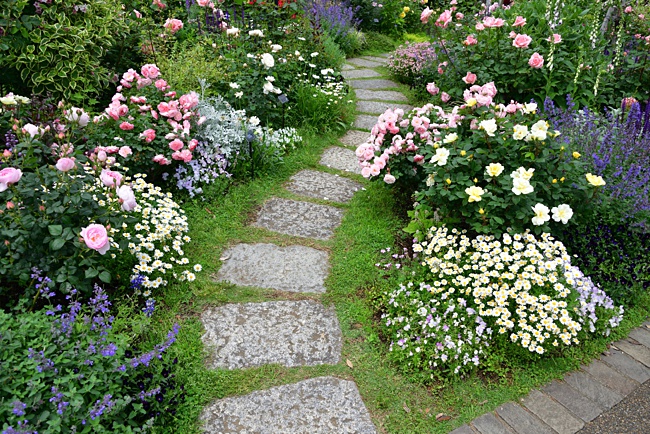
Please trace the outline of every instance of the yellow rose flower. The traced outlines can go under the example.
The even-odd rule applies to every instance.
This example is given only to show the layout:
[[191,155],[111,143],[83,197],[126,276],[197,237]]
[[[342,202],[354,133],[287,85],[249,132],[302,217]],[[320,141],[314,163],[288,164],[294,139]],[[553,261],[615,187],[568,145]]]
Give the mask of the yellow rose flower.
[[580,158],[581,154],[575,151],[572,154],[572,156],[576,159]]
[[404,18],[405,17],[405,13],[403,12],[399,14],[400,19],[401,18]]
[[478,212],[480,213],[478,214],[482,214],[481,215],[485,213],[484,209],[482,208],[480,208]]
[[557,179],[553,179],[552,182],[553,184],[557,183]]
[[461,150],[460,153],[461,156],[465,156],[466,155],[466,151],[465,150]]
[[562,177],[561,179],[560,177],[560,182],[564,182],[565,178],[566,177]]
[[475,98],[471,98],[467,100],[466,104],[468,107],[472,107],[476,105],[477,104],[477,100]]
[[410,7],[406,6],[403,8],[403,10],[406,14],[407,13],[410,11]]
[[601,176],[594,175],[590,173],[588,173],[587,175],[586,173],[586,178],[589,183],[594,186],[602,186],[606,185],[606,183]]
[[482,200],[481,196],[486,192],[480,187],[476,186],[472,186],[465,189],[465,193],[469,195],[468,202],[477,202]]
[[452,180],[451,182],[451,179],[447,178],[446,181],[447,184],[451,184]]

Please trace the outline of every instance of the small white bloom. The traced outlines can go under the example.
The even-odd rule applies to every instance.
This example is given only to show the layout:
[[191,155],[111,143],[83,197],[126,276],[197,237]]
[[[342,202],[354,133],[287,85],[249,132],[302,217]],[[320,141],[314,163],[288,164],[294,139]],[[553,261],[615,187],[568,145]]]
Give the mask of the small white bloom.
[[254,126],[258,126],[260,123],[260,119],[258,117],[254,116],[252,116],[249,120],[250,125]]
[[489,137],[490,136],[494,136],[497,129],[496,119],[490,119],[488,120],[484,120],[479,123],[479,129],[485,130]]
[[540,203],[531,208],[536,215],[532,218],[532,224],[539,226],[550,220],[549,209],[548,207]]
[[562,204],[557,207],[553,207],[550,211],[554,214],[552,215],[553,220],[559,222],[560,220],[563,224],[567,224],[568,220],[573,216],[573,211],[568,204]]
[[447,144],[449,143],[452,143],[458,139],[458,135],[455,133],[453,133],[446,135],[442,142]]
[[263,53],[261,57],[261,61],[264,66],[268,69],[273,67],[275,65],[275,61],[271,53]]
[[232,82],[229,84],[230,88],[235,89],[239,89],[240,87],[240,85],[239,84],[235,82]]

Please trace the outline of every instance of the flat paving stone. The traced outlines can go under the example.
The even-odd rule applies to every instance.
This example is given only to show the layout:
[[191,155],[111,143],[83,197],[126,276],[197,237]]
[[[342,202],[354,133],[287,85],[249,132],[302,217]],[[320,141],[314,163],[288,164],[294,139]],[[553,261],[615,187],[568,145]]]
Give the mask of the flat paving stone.
[[339,324],[334,308],[325,308],[321,303],[311,300],[234,304],[227,304],[219,307],[207,309],[200,317],[206,331],[202,339],[210,354],[208,363],[211,368],[239,369],[277,363],[289,367],[334,364],[340,362],[342,340]]
[[353,66],[348,64],[344,64],[341,68],[342,71],[347,71],[357,69]]
[[374,68],[376,67],[385,65],[385,59],[381,59],[384,61],[380,62],[379,62],[362,58],[350,58],[352,59],[347,59],[347,63],[354,65],[358,67]]
[[639,328],[632,330],[628,336],[634,339],[638,342],[647,347],[650,348],[650,331],[646,329],[642,328]]
[[592,377],[583,372],[573,372],[565,376],[564,381],[591,400],[595,402],[600,406],[608,410],[622,399],[621,395],[603,385]]
[[353,150],[339,147],[330,147],[324,151],[320,161],[320,164],[325,166],[344,171],[359,174],[362,172],[358,162],[358,158]]
[[480,416],[472,421],[471,424],[480,434],[513,434],[513,431],[511,430],[505,425],[492,413],[487,413],[481,416]]
[[280,198],[272,198],[264,203],[253,226],[265,228],[272,231],[295,236],[325,240],[330,238],[342,220],[343,210],[334,207]]
[[370,113],[378,115],[383,113],[389,109],[394,110],[398,108],[404,110],[405,113],[409,112],[413,107],[408,105],[402,104],[398,104],[389,102],[367,101],[357,101],[357,111],[366,113]]
[[221,399],[206,407],[201,416],[204,432],[212,434],[246,433],[267,434],[375,434],[376,430],[364,405],[354,382],[331,377],[319,377],[292,384],[254,392],[248,395]]
[[460,427],[455,429],[448,434],[476,434],[477,432],[468,425],[463,425]]
[[354,125],[356,128],[370,130],[376,125],[378,116],[376,115],[358,115],[355,120]]
[[302,170],[291,177],[291,182],[286,186],[287,190],[297,194],[325,200],[344,203],[349,202],[355,192],[361,189],[363,185],[349,179],[323,172],[311,170]]
[[638,344],[635,344],[625,340],[621,340],[613,343],[615,347],[621,350],[636,360],[648,367],[650,367],[650,349]]
[[398,83],[390,80],[384,79],[368,79],[364,80],[360,79],[358,80],[349,80],[348,83],[352,88],[357,89],[368,89],[373,90],[398,87]]
[[381,74],[371,69],[353,69],[355,70],[342,71],[341,74],[345,79],[370,78],[375,77],[380,77]]
[[400,92],[396,91],[384,90],[373,90],[357,88],[355,91],[358,100],[364,100],[392,101],[408,101],[408,99],[405,95]]
[[371,135],[367,132],[355,130],[348,130],[345,135],[338,139],[340,143],[354,147],[355,149],[360,145],[367,142]]
[[574,416],[564,407],[544,394],[537,390],[533,390],[529,394],[523,401],[524,406],[538,417],[545,423],[560,434],[573,434],[584,426],[584,422]]
[[633,379],[639,383],[643,383],[650,379],[650,369],[619,350],[611,348],[610,347],[609,354],[602,356],[601,360],[610,366],[628,377]]
[[225,258],[217,275],[217,281],[227,281],[240,286],[251,286],[291,292],[322,293],[326,291],[324,281],[328,274],[329,267],[328,254],[323,251],[299,245],[283,247],[272,244],[239,244],[223,252],[222,258]]
[[597,417],[604,409],[574,389],[564,382],[557,381],[553,381],[542,388],[541,390],[550,396],[561,404],[576,416],[586,422],[590,421]]
[[628,395],[638,387],[639,383],[625,376],[598,360],[595,360],[583,369],[602,384],[624,396]]
[[512,402],[508,402],[499,407],[496,411],[499,416],[519,434],[555,434],[552,429],[522,407]]
[[387,60],[388,59],[384,57],[372,56],[362,56],[359,58],[382,64],[386,64]]

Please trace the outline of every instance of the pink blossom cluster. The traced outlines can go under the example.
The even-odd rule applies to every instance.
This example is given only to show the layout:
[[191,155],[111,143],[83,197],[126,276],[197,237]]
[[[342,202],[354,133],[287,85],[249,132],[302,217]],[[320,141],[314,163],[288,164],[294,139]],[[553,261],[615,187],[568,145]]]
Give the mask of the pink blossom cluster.
[[393,54],[389,57],[388,68],[397,75],[409,78],[416,77],[426,67],[432,64],[436,59],[435,46],[429,42],[415,43],[407,43],[397,48]]
[[496,95],[497,91],[496,87],[492,81],[481,86],[477,85],[473,85],[468,89],[465,90],[463,94],[464,101],[468,104],[471,100],[475,101],[477,106],[491,106],[493,103],[493,99]]

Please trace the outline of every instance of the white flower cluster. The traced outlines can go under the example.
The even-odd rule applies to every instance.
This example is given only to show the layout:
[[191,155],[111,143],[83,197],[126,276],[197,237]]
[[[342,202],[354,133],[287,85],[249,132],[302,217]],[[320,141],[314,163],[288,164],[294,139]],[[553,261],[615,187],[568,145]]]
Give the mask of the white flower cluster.
[[291,127],[274,130],[266,127],[264,128],[258,128],[255,132],[260,140],[267,146],[275,148],[284,154],[296,149],[298,145],[302,142],[302,138],[298,133],[296,129]]
[[[488,236],[481,236],[471,239],[456,229],[448,230],[445,226],[431,228],[425,241],[414,244],[414,251],[424,253],[422,265],[428,268],[433,275],[432,292],[442,300],[458,296],[464,296],[480,316],[493,323],[499,334],[507,335],[511,341],[533,352],[541,354],[552,347],[577,343],[584,319],[579,308],[580,291],[576,287],[575,273],[563,244],[544,232],[540,241],[529,233],[511,235],[506,233],[501,240]],[[613,308],[601,310],[601,315],[615,316],[619,311]]]

